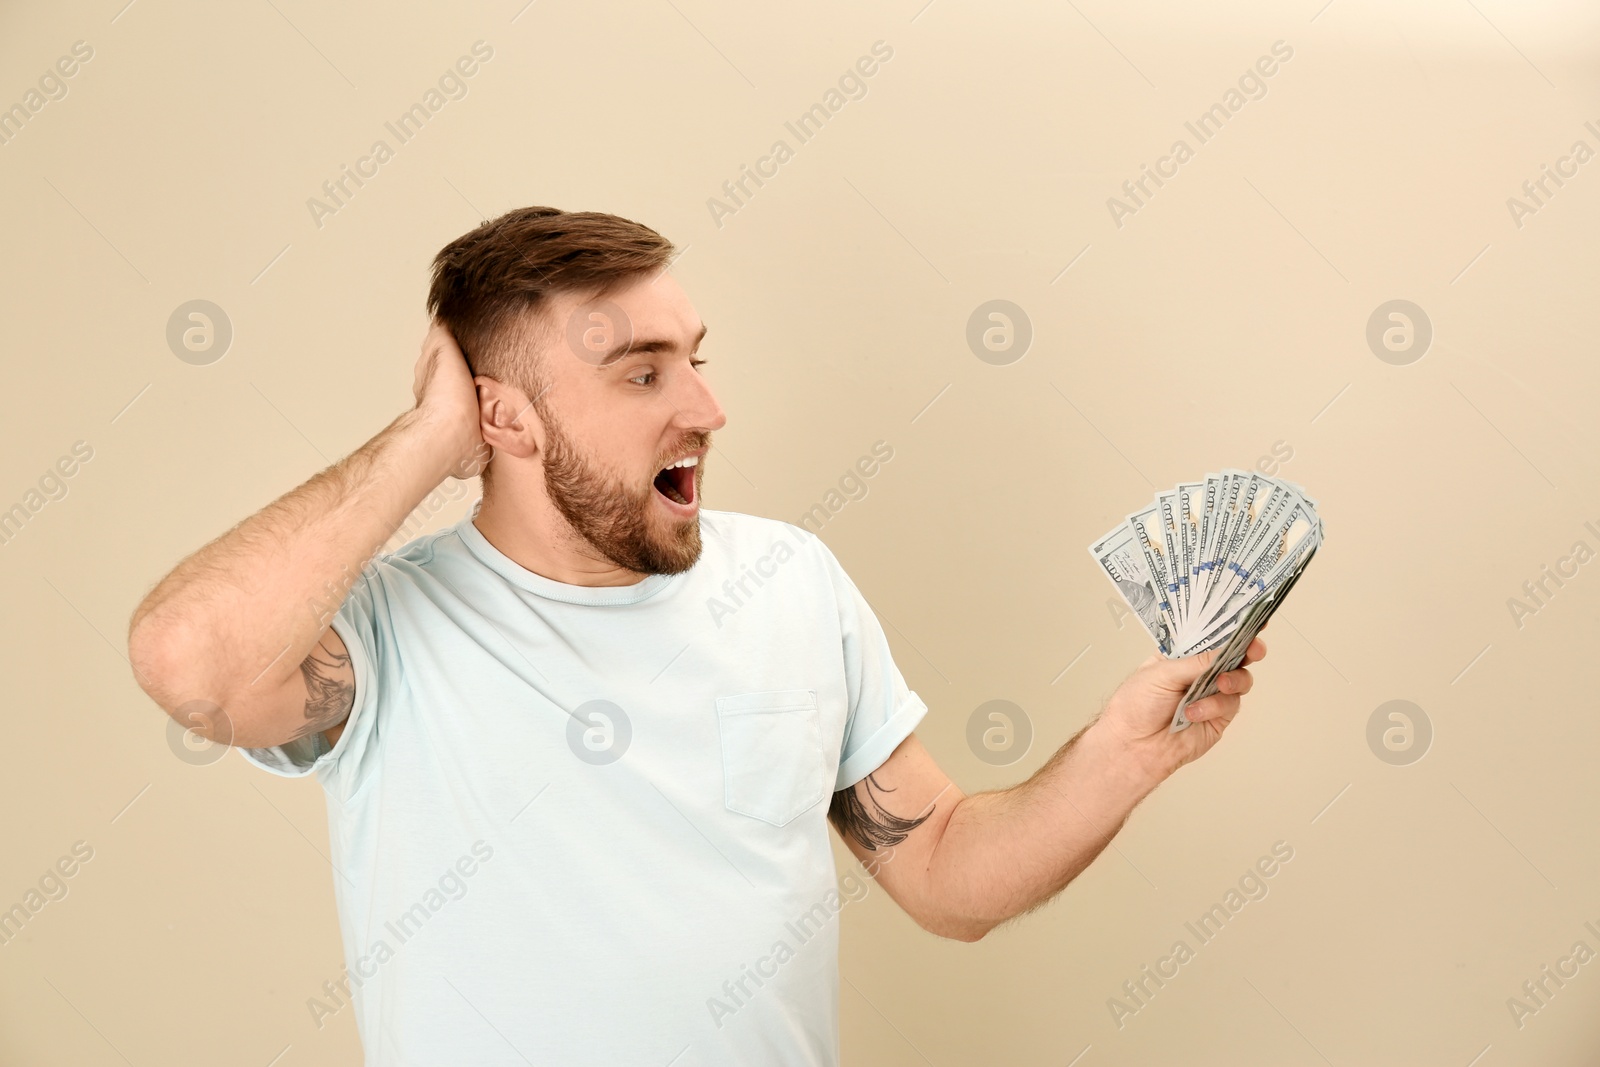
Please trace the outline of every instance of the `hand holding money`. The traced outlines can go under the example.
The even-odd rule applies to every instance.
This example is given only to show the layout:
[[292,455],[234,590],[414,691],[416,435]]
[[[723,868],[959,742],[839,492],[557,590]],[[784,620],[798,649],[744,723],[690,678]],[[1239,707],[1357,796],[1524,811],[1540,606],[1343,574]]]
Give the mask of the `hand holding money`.
[[1322,543],[1323,528],[1313,500],[1295,484],[1254,472],[1227,470],[1164,492],[1090,546],[1089,551],[1154,638],[1161,656],[1175,660],[1214,650],[1178,700],[1169,729],[1174,733],[1190,725],[1184,709],[1219,691],[1218,678],[1244,663],[1254,640]]
[[1251,689],[1254,681],[1247,666],[1263,659],[1268,649],[1259,635],[1249,643],[1244,658],[1231,670],[1217,674],[1214,692],[1187,705],[1185,725],[1197,728],[1178,733],[1171,728],[1174,706],[1202,673],[1212,669],[1220,649],[1176,660],[1153,654],[1121,684],[1108,702],[1098,724],[1111,730],[1138,766],[1155,781],[1163,780],[1179,767],[1199,757],[1215,743],[1240,709],[1240,698]]

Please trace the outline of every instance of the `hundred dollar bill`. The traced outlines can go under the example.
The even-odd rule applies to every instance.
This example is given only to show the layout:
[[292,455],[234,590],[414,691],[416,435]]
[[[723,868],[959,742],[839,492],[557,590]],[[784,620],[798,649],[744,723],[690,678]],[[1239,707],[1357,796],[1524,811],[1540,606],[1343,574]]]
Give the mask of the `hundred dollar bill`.
[[1217,692],[1216,680],[1219,675],[1235,669],[1242,663],[1253,640],[1265,626],[1300,576],[1316,550],[1318,544],[1312,543],[1296,562],[1292,571],[1266,595],[1251,604],[1240,620],[1238,625],[1211,663],[1194,681],[1179,702],[1168,732],[1179,732],[1191,725],[1185,713],[1186,707]]
[[1266,580],[1303,541],[1317,532],[1317,521],[1303,502],[1284,506],[1283,512],[1263,531],[1263,535],[1235,562],[1229,562],[1219,582],[1213,604],[1198,626],[1208,630],[1211,623],[1232,613],[1265,591]]
[[[1239,657],[1322,543],[1324,529],[1313,499],[1297,484],[1252,470],[1227,468],[1156,494],[1151,504],[1127,514],[1125,521],[1091,545],[1089,550],[1168,658],[1214,652],[1214,666],[1184,700],[1203,699],[1202,690]],[[1173,719],[1179,725],[1183,719],[1181,706]]]
[[1162,614],[1169,632],[1175,639],[1178,628],[1178,618],[1172,602],[1172,594],[1177,587],[1169,572],[1163,546],[1164,538],[1162,533],[1158,507],[1153,504],[1147,508],[1131,513],[1127,518],[1127,525],[1134,535],[1134,543],[1143,556],[1147,573],[1158,598],[1157,605]]
[[1199,519],[1205,482],[1181,483],[1177,488],[1177,514],[1180,532],[1181,570],[1186,618],[1189,612],[1189,605],[1196,602],[1196,592],[1193,582],[1194,565],[1199,533]]
[[1225,474],[1207,474],[1200,503],[1201,509],[1196,543],[1190,564],[1191,584],[1194,590],[1194,601],[1203,603],[1208,581],[1207,551],[1215,528],[1220,520],[1221,501]]
[[1202,605],[1207,600],[1218,568],[1222,562],[1223,545],[1236,508],[1239,492],[1248,476],[1246,472],[1228,469],[1222,472],[1215,506],[1216,510],[1200,564],[1202,573],[1201,592]]
[[1229,512],[1225,514],[1225,519],[1215,551],[1214,566],[1205,604],[1201,607],[1201,614],[1208,616],[1214,614],[1212,606],[1215,602],[1218,586],[1224,584],[1226,564],[1237,558],[1239,549],[1258,513],[1258,496],[1273,483],[1255,472],[1240,472],[1243,480],[1236,480],[1236,488]]
[[1187,577],[1182,549],[1177,494],[1176,490],[1157,494],[1156,500],[1162,537],[1163,556],[1167,564],[1170,584],[1169,597],[1173,606],[1173,615],[1181,622],[1185,618],[1187,603]]
[[1242,517],[1236,524],[1222,558],[1225,562],[1218,570],[1209,588],[1207,601],[1194,613],[1198,624],[1214,618],[1236,586],[1241,563],[1251,560],[1259,553],[1271,532],[1298,498],[1288,487],[1268,483],[1266,487],[1254,491],[1248,486],[1241,492],[1240,501],[1249,500]]
[[1135,534],[1125,525],[1121,525],[1090,547],[1089,553],[1116,585],[1124,599],[1155,640],[1161,653],[1169,656],[1172,652],[1172,634],[1158,605],[1158,597],[1145,564],[1143,554],[1135,544]]
[[1320,521],[1314,533],[1298,542],[1288,550],[1275,567],[1265,572],[1259,580],[1259,589],[1254,595],[1239,597],[1231,603],[1231,613],[1222,613],[1207,623],[1204,635],[1177,649],[1175,656],[1188,656],[1207,651],[1223,643],[1233,632],[1246,612],[1262,597],[1270,593],[1291,574],[1295,572],[1300,564],[1321,542]]

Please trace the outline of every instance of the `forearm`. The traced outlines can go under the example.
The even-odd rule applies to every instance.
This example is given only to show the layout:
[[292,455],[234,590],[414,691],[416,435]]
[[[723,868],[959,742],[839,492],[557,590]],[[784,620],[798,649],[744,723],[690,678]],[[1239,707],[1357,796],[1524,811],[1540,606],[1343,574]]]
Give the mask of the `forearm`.
[[1135,806],[1171,772],[1169,768],[1127,746],[1098,720],[1066,744],[1032,778],[1012,788],[962,798],[944,828],[929,865],[928,886],[947,927],[971,938],[1052,898],[1092,862],[1121,827]]
[[169,711],[189,700],[204,699],[224,706],[248,707],[248,691],[267,693],[287,682],[322,635],[360,571],[423,498],[447,475],[451,459],[448,448],[416,408],[401,416],[355,452],[283,496],[183,560],[140,604],[130,623],[130,661],[148,693]]

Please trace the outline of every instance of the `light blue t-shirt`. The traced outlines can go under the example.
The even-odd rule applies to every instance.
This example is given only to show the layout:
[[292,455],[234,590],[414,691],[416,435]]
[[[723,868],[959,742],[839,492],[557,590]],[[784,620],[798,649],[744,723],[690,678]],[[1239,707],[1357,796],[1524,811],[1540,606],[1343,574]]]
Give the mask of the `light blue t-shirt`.
[[867,776],[913,731],[927,709],[901,678],[878,620],[827,548],[811,534],[785,523],[731,513],[701,512],[703,555],[691,570],[622,587],[574,587],[531,573],[494,548],[472,523],[472,516],[377,559],[362,572],[332,624],[350,651],[356,680],[355,708],[331,752],[320,734],[278,748],[241,750],[250,761],[286,777],[316,773],[327,795],[336,896],[353,1005],[336,986],[306,1004],[316,1021],[354,1010],[370,1067],[835,1065],[838,1061],[838,886],[826,819],[831,794]]

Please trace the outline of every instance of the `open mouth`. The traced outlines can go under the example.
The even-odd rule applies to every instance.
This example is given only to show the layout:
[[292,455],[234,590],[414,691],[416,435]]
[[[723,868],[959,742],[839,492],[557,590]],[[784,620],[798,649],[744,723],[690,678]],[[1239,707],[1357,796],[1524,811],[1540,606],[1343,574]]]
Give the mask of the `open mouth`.
[[681,507],[692,507],[696,504],[695,481],[696,468],[699,461],[699,456],[691,456],[677,461],[659,471],[654,480],[653,484],[656,491],[672,503]]

